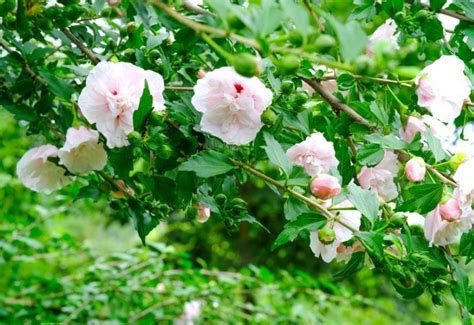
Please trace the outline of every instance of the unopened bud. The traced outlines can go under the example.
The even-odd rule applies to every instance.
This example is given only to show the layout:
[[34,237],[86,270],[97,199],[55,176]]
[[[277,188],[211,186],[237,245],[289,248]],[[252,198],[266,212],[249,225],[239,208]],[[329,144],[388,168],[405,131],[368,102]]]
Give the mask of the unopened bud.
[[405,166],[405,173],[408,180],[412,182],[419,182],[423,181],[426,173],[426,165],[423,159],[419,157],[414,157],[407,162]]
[[200,203],[198,203],[197,208],[198,212],[197,216],[197,220],[199,223],[203,223],[207,221],[210,217],[211,216],[211,212],[210,208],[209,208],[204,205]]
[[439,205],[439,212],[442,219],[451,222],[456,220],[459,219],[462,214],[462,210],[460,204],[458,200],[454,198],[449,199],[446,203],[442,204]]
[[451,157],[448,162],[450,167],[455,171],[459,166],[461,164],[468,159],[468,157],[465,153],[461,152],[458,152]]
[[273,125],[276,121],[278,117],[277,116],[273,110],[269,109],[268,109],[262,114],[262,118],[261,119],[263,123],[269,125]]
[[335,231],[331,228],[325,227],[318,231],[318,237],[319,241],[325,245],[327,245],[331,244],[335,241],[336,237]]
[[332,198],[338,195],[341,191],[341,187],[337,178],[333,176],[325,174],[321,174],[312,180],[310,187],[313,195],[318,198],[325,200]]
[[286,55],[279,59],[277,63],[276,64],[279,72],[283,75],[291,75],[296,73],[300,67],[300,59],[295,55],[289,54],[291,55]]
[[232,63],[234,68],[236,72],[243,76],[248,77],[252,77],[258,75],[260,72],[260,67],[256,57],[248,53],[238,53],[234,58]]

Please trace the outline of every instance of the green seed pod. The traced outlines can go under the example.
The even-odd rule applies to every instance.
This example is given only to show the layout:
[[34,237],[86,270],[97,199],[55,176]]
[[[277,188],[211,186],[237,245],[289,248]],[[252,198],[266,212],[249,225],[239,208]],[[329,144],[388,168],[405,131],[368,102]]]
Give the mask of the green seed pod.
[[215,197],[216,202],[220,205],[224,205],[226,203],[227,199],[226,195],[222,193],[218,194]]
[[281,92],[286,95],[288,95],[292,93],[295,89],[295,87],[294,83],[290,80],[284,80],[281,84]]
[[322,244],[327,245],[331,244],[335,241],[336,237],[335,231],[331,228],[327,227],[324,227],[318,231],[318,238]]
[[267,125],[271,125],[275,124],[275,123],[278,118],[278,117],[274,111],[270,109],[268,109],[262,114],[262,118],[261,119],[263,123]]
[[233,57],[232,63],[236,72],[243,76],[248,77],[252,77],[258,75],[260,72],[260,68],[258,63],[256,57],[248,53],[240,53]]
[[308,96],[306,92],[299,92],[292,97],[292,102],[295,107],[301,106],[305,104],[308,100]]
[[300,67],[300,58],[299,58],[295,55],[289,54],[291,55],[286,55],[279,59],[276,64],[277,68],[282,75],[291,75],[296,73]]
[[165,144],[159,147],[157,154],[160,158],[164,159],[168,159],[172,156],[173,152],[173,150],[169,145]]
[[336,41],[332,36],[325,34],[321,34],[316,40],[314,44],[317,50],[317,51],[322,52],[326,51],[331,48],[335,46],[336,46],[337,42]]
[[303,43],[304,40],[302,35],[301,34],[301,33],[296,30],[292,30],[288,35],[288,39],[290,43],[296,47],[300,47]]

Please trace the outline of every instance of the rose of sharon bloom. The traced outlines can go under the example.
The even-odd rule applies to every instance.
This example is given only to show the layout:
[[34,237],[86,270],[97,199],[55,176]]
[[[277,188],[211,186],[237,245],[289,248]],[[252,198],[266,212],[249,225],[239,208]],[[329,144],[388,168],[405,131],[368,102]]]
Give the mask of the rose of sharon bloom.
[[34,191],[48,194],[65,186],[71,182],[71,178],[65,175],[66,170],[52,162],[48,161],[49,157],[58,157],[58,149],[52,145],[44,145],[39,147],[31,149],[25,153],[18,163],[16,170],[18,176],[21,182],[28,188]]
[[125,146],[129,144],[127,136],[133,129],[133,113],[138,107],[145,85],[146,80],[153,99],[153,106],[155,111],[160,111],[165,109],[163,95],[164,85],[163,78],[158,73],[140,68],[132,64],[123,62],[115,63],[102,61],[92,69],[86,80],[86,86],[82,91],[78,99],[78,103],[82,113],[91,124],[95,123],[98,131],[102,133],[107,139],[107,146],[111,148]]
[[[318,231],[311,232],[310,237],[310,248],[316,257],[322,256],[320,257],[327,263],[331,262],[337,255],[340,244],[347,241],[353,237],[353,232],[349,229],[337,222],[336,222],[331,226],[335,233],[335,239],[331,244],[325,245],[319,239]],[[355,210],[340,210],[337,219],[354,229],[359,229],[361,222],[361,213]],[[352,205],[347,199],[334,207],[338,208],[351,207]]]
[[418,105],[427,108],[432,114],[436,118],[443,122],[452,123],[456,117],[460,114],[464,101],[468,99],[471,91],[471,83],[464,73],[464,63],[457,56],[443,56],[423,69],[415,80],[417,87]]
[[211,215],[211,211],[209,207],[207,207],[201,203],[198,203],[197,206],[198,212],[197,221],[200,223],[204,223],[209,219]]
[[332,142],[326,140],[322,133],[317,132],[312,134],[302,142],[292,146],[287,151],[288,156],[293,163],[304,168],[306,172],[311,176],[315,176],[321,173],[328,173],[333,168],[337,167],[339,163],[335,156],[335,151]]
[[341,192],[341,186],[337,178],[333,176],[326,174],[320,174],[311,181],[310,187],[312,194],[316,197],[323,200],[327,200],[336,196]]
[[439,205],[439,212],[442,219],[447,221],[450,222],[459,219],[462,214],[462,211],[460,203],[457,199],[454,198],[450,198],[446,203],[442,204]]
[[439,246],[444,246],[458,241],[462,233],[468,232],[472,227],[474,220],[474,214],[470,205],[468,205],[461,207],[462,213],[458,219],[451,221],[444,220],[441,215],[440,206],[439,204],[434,210],[428,214],[425,220],[424,231],[425,237],[429,242],[430,246],[434,245]]
[[412,182],[419,182],[423,181],[426,173],[426,166],[425,162],[422,158],[418,157],[414,157],[407,162],[405,166],[405,174],[408,180]]
[[265,109],[271,104],[273,95],[271,91],[256,77],[248,78],[241,76],[231,67],[224,67],[212,71],[205,74],[203,78],[198,80],[194,88],[194,95],[191,101],[196,110],[203,113],[200,124],[203,131],[207,132],[219,138],[223,141],[228,144],[242,145],[250,143],[256,136],[263,125],[260,118]]
[[468,204],[470,205],[474,196],[474,160],[470,159],[460,164],[453,176],[453,178],[458,185],[457,189],[458,195],[462,204]]
[[387,19],[383,24],[379,26],[369,38],[369,43],[367,49],[367,53],[369,54],[373,53],[374,48],[377,42],[384,42],[389,43],[392,49],[398,49],[399,47],[397,42],[397,38],[396,34],[397,30],[397,26],[395,22],[391,19]]
[[66,135],[66,141],[63,147],[59,151],[58,155],[60,159],[60,163],[66,167],[71,172],[75,174],[86,174],[96,170],[102,170],[107,162],[107,154],[103,147],[102,143],[99,143],[99,134],[96,130],[91,130],[81,125],[78,129],[73,128],[69,128]]
[[387,202],[392,200],[397,197],[398,193],[396,184],[394,182],[394,178],[398,172],[397,157],[392,151],[385,151],[384,157],[380,163],[374,167],[363,167],[357,177],[362,188],[370,190],[376,193],[381,200]]
[[195,320],[198,318],[201,313],[202,306],[202,302],[194,300],[188,302],[186,302],[184,306],[184,309],[182,314],[179,318],[175,320],[174,324],[179,325],[193,325]]

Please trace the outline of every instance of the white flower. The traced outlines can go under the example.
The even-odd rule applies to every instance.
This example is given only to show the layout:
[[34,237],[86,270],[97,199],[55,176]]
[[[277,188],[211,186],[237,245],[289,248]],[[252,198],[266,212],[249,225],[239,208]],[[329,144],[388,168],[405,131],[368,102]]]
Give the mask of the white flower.
[[469,159],[464,162],[460,164],[453,176],[453,178],[457,184],[457,190],[461,203],[464,204],[471,203],[474,196],[474,159]]
[[420,214],[415,212],[402,212],[402,214],[406,216],[406,221],[409,226],[419,226],[423,227],[425,222],[425,218]]
[[287,154],[291,161],[296,165],[303,167],[310,176],[315,176],[322,173],[328,173],[333,168],[337,167],[339,163],[335,156],[335,150],[332,142],[326,140],[322,133],[317,132],[312,134],[303,141],[293,146],[287,150]]
[[460,114],[464,101],[468,99],[471,91],[471,84],[468,78],[464,74],[464,65],[463,61],[456,57],[457,56],[443,56],[423,69],[415,81],[417,86],[418,105],[427,108],[432,114],[436,118],[443,122],[452,123],[456,117]]
[[48,160],[49,157],[58,157],[58,150],[55,146],[49,145],[44,145],[39,147],[31,149],[25,153],[18,163],[16,171],[21,182],[28,188],[34,191],[48,194],[65,186],[71,182],[71,178],[65,175],[66,170],[63,168]]
[[202,306],[202,302],[194,300],[185,303],[183,313],[175,322],[176,325],[193,325],[195,320],[198,318],[201,313]]
[[397,26],[395,22],[391,19],[387,19],[383,24],[379,26],[369,38],[369,43],[367,49],[368,54],[372,54],[375,46],[379,42],[385,42],[389,44],[392,49],[398,49],[399,47],[397,41],[397,36],[396,34],[397,30]]
[[107,155],[103,147],[102,143],[99,143],[99,134],[96,130],[91,130],[83,126],[78,129],[72,128],[68,129],[64,146],[60,149],[58,155],[60,159],[60,163],[64,165],[69,171],[75,174],[86,174],[96,170],[102,170],[107,162]]
[[205,74],[203,78],[198,80],[194,88],[194,95],[191,101],[196,110],[202,113],[202,118],[200,123],[202,130],[219,138],[227,144],[244,145],[252,141],[263,126],[260,118],[265,109],[271,104],[273,93],[256,77],[248,78],[241,76],[231,67],[224,67],[212,71]]
[[[314,231],[310,233],[310,247],[315,256],[320,257],[327,263],[331,262],[337,255],[340,244],[351,239],[353,236],[353,231],[347,228],[343,225],[337,222],[333,222],[332,228],[335,234],[335,240],[330,244],[326,245],[321,242],[319,238],[319,231]],[[356,210],[341,210],[336,218],[343,223],[353,229],[359,230],[361,222],[361,214]],[[347,200],[333,207],[338,208],[350,207],[353,205]]]
[[435,210],[434,210],[428,214],[425,220],[424,229],[425,238],[429,241],[430,245],[443,246],[457,242],[462,234],[470,230],[474,221],[474,213],[469,204],[462,207],[462,214],[459,219],[452,221],[447,221],[442,218],[440,212],[440,206],[438,205]]
[[376,193],[380,199],[387,202],[392,200],[397,197],[398,193],[396,184],[394,182],[394,178],[398,171],[397,156],[391,151],[385,151],[383,160],[379,164],[374,167],[363,167],[357,177],[362,188],[370,190]]
[[95,123],[98,131],[102,133],[107,139],[107,146],[111,148],[124,146],[128,145],[127,135],[133,130],[133,112],[137,110],[146,81],[153,99],[153,106],[155,111],[165,110],[163,95],[164,85],[163,78],[159,74],[149,70],[145,70],[132,64],[123,62],[115,63],[102,61],[92,69],[86,80],[86,86],[82,91],[79,97],[78,103],[82,113],[91,124]]

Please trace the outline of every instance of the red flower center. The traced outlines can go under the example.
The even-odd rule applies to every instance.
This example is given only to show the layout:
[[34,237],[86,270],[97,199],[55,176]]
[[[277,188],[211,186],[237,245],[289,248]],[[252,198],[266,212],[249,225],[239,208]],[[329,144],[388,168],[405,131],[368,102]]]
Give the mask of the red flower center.
[[235,82],[234,87],[238,94],[240,94],[242,92],[243,88],[243,86],[241,84],[237,83],[236,84]]
[[111,92],[113,96],[114,94],[114,96],[118,94],[117,90],[112,90]]

